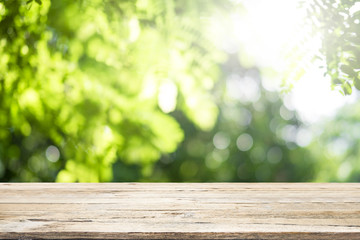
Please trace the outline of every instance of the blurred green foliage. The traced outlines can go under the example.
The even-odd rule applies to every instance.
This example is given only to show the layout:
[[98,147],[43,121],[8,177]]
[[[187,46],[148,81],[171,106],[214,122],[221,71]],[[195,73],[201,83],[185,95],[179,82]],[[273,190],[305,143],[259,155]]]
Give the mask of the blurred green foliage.
[[[216,120],[217,108],[208,90],[213,85],[219,70],[216,63],[224,57],[207,40],[202,27],[200,16],[209,14],[216,9],[226,7],[226,3],[195,1],[95,1],[0,1],[0,71],[1,97],[0,148],[2,167],[2,179],[16,181],[33,180],[51,181],[57,176],[57,181],[110,181],[112,177],[112,164],[117,160],[141,165],[145,174],[162,153],[173,152],[184,136],[177,122],[163,111],[170,111],[173,106],[158,107],[158,91],[170,85],[177,94],[177,108],[182,110],[200,129],[211,129]],[[43,152],[56,155],[60,152],[60,160],[48,161]],[[50,145],[56,147],[48,149]]]
[[360,132],[360,105],[358,101],[357,103],[349,104],[342,108],[334,119],[326,121],[321,128],[321,133],[316,141],[310,147],[313,155],[317,160],[316,168],[318,169],[317,180],[325,182],[332,181],[337,181],[360,182],[360,167],[359,163],[360,151],[360,138],[359,140]]
[[348,0],[334,1],[336,0],[324,1],[314,0],[309,2],[303,1],[307,9],[308,21],[313,27],[314,35],[320,35],[322,46],[320,53],[317,58],[324,62],[326,66],[326,72],[331,78],[333,86],[339,89],[342,94],[347,95],[351,95],[353,86],[360,91],[360,32],[360,6],[358,0]]
[[[0,5],[0,181],[36,181],[87,182],[110,181],[336,181],[359,180],[360,169],[356,167],[357,150],[347,151],[350,147],[359,145],[359,141],[354,134],[340,132],[345,127],[356,128],[357,117],[345,109],[343,117],[328,123],[326,134],[318,135],[312,142],[309,136],[309,127],[300,121],[296,112],[287,107],[280,95],[264,88],[260,69],[256,67],[244,67],[238,62],[242,52],[227,53],[220,50],[212,40],[211,17],[226,14],[241,6],[234,1],[200,0],[148,0],[126,1],[100,0],[63,1],[35,0],[1,0]],[[338,149],[334,145],[343,145],[334,155],[329,149]],[[350,78],[345,81],[354,84],[355,78]],[[328,62],[330,74],[333,63]]]
[[300,146],[296,142],[296,136],[301,137],[301,132],[306,128],[297,117],[295,112],[287,108],[277,93],[265,90],[261,84],[261,75],[257,68],[242,68],[236,59],[230,58],[224,66],[226,75],[223,79],[224,91],[223,97],[219,103],[220,112],[217,124],[211,132],[195,131],[195,127],[191,123],[181,120],[181,113],[178,118],[185,130],[185,140],[173,155],[165,156],[157,163],[152,181],[248,181],[252,182],[261,181],[310,181],[316,178],[316,161],[309,150]]

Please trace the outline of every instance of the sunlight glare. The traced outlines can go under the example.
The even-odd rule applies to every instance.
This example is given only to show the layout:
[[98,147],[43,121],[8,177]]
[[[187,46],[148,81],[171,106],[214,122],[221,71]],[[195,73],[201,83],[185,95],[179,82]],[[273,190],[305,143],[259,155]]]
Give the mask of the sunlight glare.
[[[292,77],[296,78],[296,70],[304,68],[305,73],[291,90],[291,97],[285,97],[285,101],[291,99],[291,103],[285,102],[288,105],[293,105],[293,110],[298,112],[302,120],[309,123],[318,121],[323,118],[333,116],[337,110],[346,103],[351,102],[355,99],[355,94],[349,97],[344,97],[337,91],[331,89],[330,80],[323,76],[323,69],[319,68],[310,62],[312,58],[321,46],[319,39],[311,38],[305,43],[299,43],[309,31],[309,27],[304,26],[305,9],[297,8],[299,1],[276,0],[272,1],[261,0],[247,1],[240,1],[246,8],[245,14],[241,13],[231,16],[233,27],[233,34],[227,34],[228,37],[233,35],[240,46],[239,57],[243,65],[247,66],[250,62],[243,62],[253,60],[253,65],[262,68],[263,81],[262,84],[268,91],[280,91],[281,80],[285,75],[285,71],[289,71],[289,60],[294,61],[289,77],[286,81],[293,83]],[[294,52],[295,48],[299,52]]]
[[169,81],[162,84],[159,89],[158,100],[158,104],[160,108],[164,113],[168,113],[174,111],[176,107],[177,97],[177,89],[176,85],[172,82]]
[[297,110],[301,119],[302,120],[308,123],[313,123],[321,120],[325,118],[329,118],[333,117],[337,110],[345,104],[348,103],[354,102],[355,98],[356,98],[355,94],[349,96],[345,96],[341,95],[338,91],[331,90],[330,81],[329,79],[325,78],[319,69],[313,66],[295,85],[290,94],[290,98],[285,98],[287,106],[292,106],[296,110]]
[[296,31],[296,26],[303,17],[303,12],[298,10],[296,7],[297,1],[276,0],[272,1],[258,0],[256,1],[243,1],[242,4],[246,7],[247,12],[245,16],[233,16],[235,35],[238,41],[244,45],[245,54],[254,55],[255,59],[255,63],[261,67],[270,67],[279,68],[279,64],[281,61],[281,54],[285,45],[291,40]]

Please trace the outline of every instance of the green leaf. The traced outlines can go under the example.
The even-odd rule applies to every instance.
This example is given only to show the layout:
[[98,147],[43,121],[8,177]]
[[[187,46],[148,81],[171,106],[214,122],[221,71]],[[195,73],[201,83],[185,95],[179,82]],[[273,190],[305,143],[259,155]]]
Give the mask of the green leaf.
[[337,78],[333,78],[332,80],[332,84],[337,85],[343,84],[342,83],[342,81],[341,80]]
[[355,79],[354,77],[354,85],[356,88],[356,89],[360,90],[360,80],[357,76]]
[[350,52],[355,54],[356,56],[360,54],[360,50],[358,49],[359,48],[352,45],[346,45],[342,47],[342,50],[345,51]]
[[345,95],[350,95],[352,92],[352,87],[351,86],[347,81],[342,87],[344,91]]
[[341,65],[340,68],[342,72],[350,76],[355,76],[355,72],[354,72],[353,68],[348,65]]
[[41,0],[36,0],[34,1],[40,5],[42,4]]

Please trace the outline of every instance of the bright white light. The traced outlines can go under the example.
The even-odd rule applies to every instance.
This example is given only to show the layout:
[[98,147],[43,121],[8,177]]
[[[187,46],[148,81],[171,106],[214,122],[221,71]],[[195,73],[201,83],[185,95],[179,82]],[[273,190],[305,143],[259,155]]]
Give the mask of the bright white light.
[[331,90],[331,86],[330,79],[325,78],[320,70],[314,67],[297,82],[291,92],[289,97],[285,98],[285,101],[291,101],[286,103],[292,105],[299,113],[301,119],[306,122],[311,123],[317,122],[326,117],[332,117],[340,107],[347,103],[353,102],[356,98],[355,94],[348,96],[342,96],[339,92]]
[[265,67],[270,66],[280,68],[279,63],[281,63],[280,56],[284,48],[284,45],[288,44],[294,37],[298,31],[297,26],[305,14],[297,9],[297,1],[279,0],[267,1],[269,0],[250,0],[241,2],[246,8],[247,12],[246,16],[233,16],[235,36],[244,46],[245,53],[251,55],[255,58],[256,65]]
[[360,2],[356,2],[349,10],[350,15],[352,16],[356,13],[360,11]]
[[160,108],[164,113],[168,113],[174,111],[176,107],[177,97],[177,88],[175,84],[171,82],[166,82],[161,85],[159,89],[158,100],[158,104]]
[[[299,0],[292,1],[284,0],[275,0],[271,1],[263,0],[245,0],[240,2],[246,7],[246,15],[242,14],[235,15],[231,17],[233,24],[233,34],[224,35],[229,37],[234,35],[241,46],[240,55],[240,59],[252,59],[254,65],[262,68],[273,69],[270,75],[265,71],[262,72],[262,84],[267,90],[276,91],[280,90],[281,79],[285,76],[285,72],[289,67],[289,60],[296,54],[294,67],[298,69],[304,67],[306,73],[299,81],[295,83],[295,87],[291,91],[291,96],[285,98],[288,109],[297,111],[304,122],[312,123],[316,122],[326,117],[333,116],[340,107],[347,103],[355,101],[356,97],[354,93],[349,97],[344,97],[337,91],[331,90],[329,79],[323,76],[323,69],[319,69],[318,66],[300,66],[305,63],[311,64],[310,60],[315,54],[319,50],[321,42],[318,38],[313,38],[304,43],[299,42],[309,33],[309,29],[303,27],[304,19],[306,15],[305,9],[297,8]],[[356,13],[360,8],[360,4],[358,4],[350,10]],[[299,45],[298,52],[292,52],[292,47]],[[288,81],[292,82],[296,76],[289,76]],[[296,69],[290,73],[295,75]],[[290,116],[281,115],[286,118]]]
[[136,41],[138,38],[140,34],[140,27],[138,19],[134,18],[132,18],[129,22],[129,31],[130,29],[129,37],[129,41],[132,42]]

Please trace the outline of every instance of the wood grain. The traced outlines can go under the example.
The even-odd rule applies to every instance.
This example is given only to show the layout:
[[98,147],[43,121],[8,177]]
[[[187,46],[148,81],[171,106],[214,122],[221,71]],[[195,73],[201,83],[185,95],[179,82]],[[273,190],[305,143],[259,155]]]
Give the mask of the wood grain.
[[310,183],[115,183],[85,184],[79,183],[71,184],[49,183],[0,183],[0,239],[7,239],[360,239],[360,183],[328,183],[324,184]]

